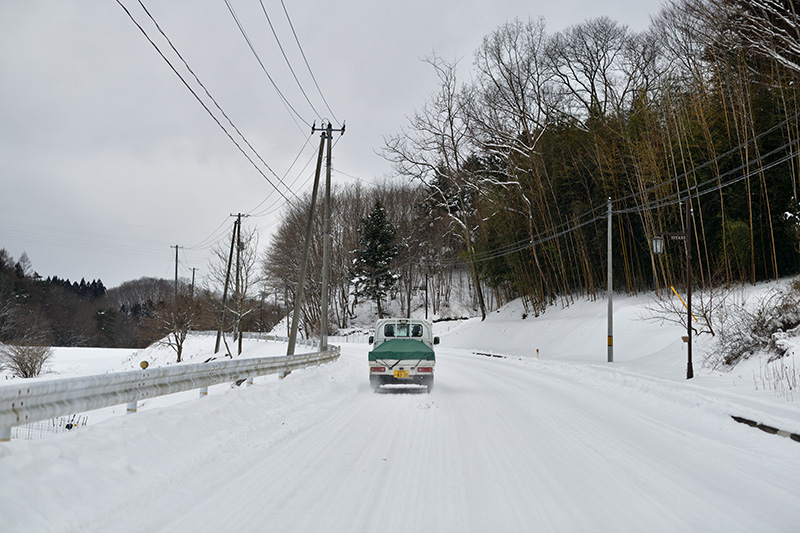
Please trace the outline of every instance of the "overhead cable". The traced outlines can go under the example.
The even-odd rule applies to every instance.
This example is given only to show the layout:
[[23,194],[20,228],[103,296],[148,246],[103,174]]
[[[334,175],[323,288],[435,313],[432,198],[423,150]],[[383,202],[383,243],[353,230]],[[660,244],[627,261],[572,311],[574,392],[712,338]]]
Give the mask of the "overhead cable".
[[239,19],[234,9],[229,0],[225,0],[226,5],[240,32],[244,38],[247,44],[260,66],[272,85],[274,89],[287,107],[295,116],[309,128],[311,128],[312,124],[302,117],[283,94],[270,74],[256,50]]
[[296,42],[311,77],[326,107],[337,125],[341,126],[341,122],[336,117],[328,103],[320,87],[312,70],[301,45],[298,37],[284,2],[284,0],[280,1]]
[[[124,6],[120,0],[116,0],[118,4],[125,12],[131,20],[164,60],[215,122],[256,170],[285,200],[291,204],[293,203],[263,171],[258,166],[209,108],[203,100],[180,73],[170,60],[166,56],[141,25],[133,16],[129,10]],[[259,158],[273,175],[277,178],[277,174],[264,162],[262,158],[258,155]],[[235,128],[238,133],[251,149],[258,154],[246,140],[239,130]],[[140,5],[147,11],[141,0],[139,0]],[[153,18],[148,11],[148,16],[155,22]],[[161,32],[163,36],[169,40],[163,32]]]
[[287,56],[280,40],[265,7],[263,0],[259,0],[262,10],[277,44],[286,63],[293,77],[305,99],[317,117],[322,119],[322,115],[318,112],[309,98],[297,76]]

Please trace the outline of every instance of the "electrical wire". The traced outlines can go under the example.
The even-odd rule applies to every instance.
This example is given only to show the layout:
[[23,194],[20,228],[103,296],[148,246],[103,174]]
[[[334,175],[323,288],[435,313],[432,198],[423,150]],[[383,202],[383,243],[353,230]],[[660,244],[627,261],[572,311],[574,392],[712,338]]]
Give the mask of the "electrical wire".
[[[116,0],[120,6],[158,53],[170,67],[196,99],[217,124],[262,177],[289,203],[293,204],[291,200],[283,193],[257,165],[219,120],[176,68],[166,56],[128,9],[124,5],[120,0]],[[267,165],[259,155],[259,159],[264,163],[273,175],[277,178],[277,174]],[[155,23],[155,21],[148,11],[148,15]],[[257,154],[250,144],[246,144]],[[141,0],[139,0],[140,5],[144,8]],[[161,33],[169,40],[163,32]],[[236,130],[241,135],[238,129]]]
[[306,66],[309,72],[317,90],[335,122],[341,127],[341,122],[336,117],[328,103],[321,89],[311,68],[300,42],[284,2],[284,0],[280,0],[286,17]]
[[[613,212],[624,213],[632,213],[655,209],[679,203],[685,200],[686,196],[693,198],[705,195],[746,179],[784,162],[797,155],[799,151],[793,151],[778,160],[769,164],[763,168],[760,164],[770,157],[798,145],[800,140],[793,140],[764,154],[757,158],[729,170],[717,176],[696,184],[684,190],[677,191],[666,197],[636,207],[616,210]],[[718,183],[718,185],[706,190],[692,194],[693,191],[700,191],[701,188],[714,183]],[[725,182],[719,181],[732,175],[736,176],[730,180]],[[749,168],[756,165],[760,166],[755,170],[749,172]],[[741,170],[748,170],[745,174],[737,175]]]
[[206,249],[210,246],[207,246],[209,242],[218,240],[219,236],[217,233],[223,234],[220,231],[225,225],[228,221],[228,217],[226,217],[209,236],[194,245],[187,247],[190,250]]
[[229,0],[224,0],[226,5],[240,32],[244,38],[254,56],[275,90],[283,102],[294,115],[309,128],[313,125],[303,118],[291,104],[281,91],[265,66],[241,23],[241,22]]
[[722,160],[722,159],[741,151],[745,147],[755,142],[800,117],[800,111],[767,129],[755,136],[746,140],[738,145],[708,161],[705,162],[692,169],[677,175],[669,180],[655,184],[650,187],[615,200],[615,203],[622,203],[637,196],[643,196],[660,188],[677,183],[684,179],[689,175],[692,174]]
[[[299,159],[303,152],[309,144],[310,141],[314,134],[308,137],[303,145],[286,171],[283,175],[282,180],[284,183],[288,175]],[[248,211],[247,214],[254,216],[262,216],[262,213],[254,213],[258,209],[269,199],[270,195],[268,195],[257,205]],[[298,178],[297,177],[287,186],[293,191]],[[277,199],[264,210],[269,210],[278,203]],[[301,169],[300,174],[304,171],[308,164],[307,162],[306,165]],[[297,194],[295,194],[296,198]]]
[[367,180],[342,171],[340,170],[334,170],[336,173],[348,178],[350,178],[359,182],[368,184],[372,182]]
[[321,114],[317,111],[300,82],[287,56],[280,40],[265,7],[263,0],[259,0],[263,12],[266,19],[283,57],[292,75],[305,99],[317,117],[322,118]]
[[[286,186],[280,178],[247,139],[215,99],[190,66],[158,23],[144,4],[142,0],[137,1],[156,27],[161,35],[165,38],[171,48],[175,53],[195,80],[203,89],[205,93],[245,143],[261,162],[280,183]],[[293,191],[287,187],[289,193]]]

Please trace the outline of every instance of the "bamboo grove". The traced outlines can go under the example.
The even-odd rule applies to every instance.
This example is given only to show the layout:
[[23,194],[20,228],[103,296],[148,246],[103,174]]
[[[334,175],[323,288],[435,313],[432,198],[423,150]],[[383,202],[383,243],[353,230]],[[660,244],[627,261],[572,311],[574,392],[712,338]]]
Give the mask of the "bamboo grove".
[[[590,20],[549,36],[544,21],[511,21],[487,36],[475,54],[469,83],[459,83],[455,72],[464,65],[434,57],[428,60],[438,75],[439,85],[401,133],[386,139],[384,153],[400,174],[418,179],[451,218],[454,234],[459,235],[465,261],[498,303],[521,296],[535,313],[560,299],[579,294],[594,296],[605,288],[607,201],[612,199],[615,290],[633,293],[680,283],[686,265],[683,247],[673,245],[666,255],[654,257],[648,244],[655,233],[684,231],[684,199],[690,197],[693,220],[693,268],[696,281],[704,286],[773,279],[798,272],[798,158],[800,34],[793,2],[713,0],[679,0],[664,7],[646,32],[636,33],[606,18]],[[788,32],[792,38],[782,41],[775,36]]]

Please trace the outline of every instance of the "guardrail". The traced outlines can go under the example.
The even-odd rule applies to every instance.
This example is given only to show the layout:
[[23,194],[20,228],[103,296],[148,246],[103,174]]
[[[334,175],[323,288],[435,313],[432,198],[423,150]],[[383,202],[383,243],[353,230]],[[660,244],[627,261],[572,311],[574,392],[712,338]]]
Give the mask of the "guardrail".
[[[246,339],[280,342],[288,343],[289,337],[256,332],[242,332],[242,337]],[[296,339],[296,346],[318,347],[319,343],[319,339],[301,339],[300,338]],[[217,331],[193,331],[190,333],[205,336],[217,336]]]
[[356,343],[364,344],[368,344],[368,340],[371,334],[367,333],[362,334],[340,335],[328,335],[328,342],[334,342],[339,344]]
[[340,354],[339,347],[335,346],[326,351],[287,356],[266,357],[181,365],[90,376],[4,385],[0,385],[0,441],[10,441],[11,428],[19,425],[126,403],[128,413],[136,412],[137,402],[144,399],[190,390],[200,389],[200,397],[207,395],[209,386],[221,383],[245,380],[251,385],[254,377],[278,373],[284,373],[337,360]]

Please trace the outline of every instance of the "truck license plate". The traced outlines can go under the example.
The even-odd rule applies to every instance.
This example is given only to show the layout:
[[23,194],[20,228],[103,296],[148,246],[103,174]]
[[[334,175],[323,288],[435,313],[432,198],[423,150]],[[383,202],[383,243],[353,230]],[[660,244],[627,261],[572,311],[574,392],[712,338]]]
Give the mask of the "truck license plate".
[[394,377],[397,378],[409,378],[409,371],[407,370],[395,370],[394,373]]

